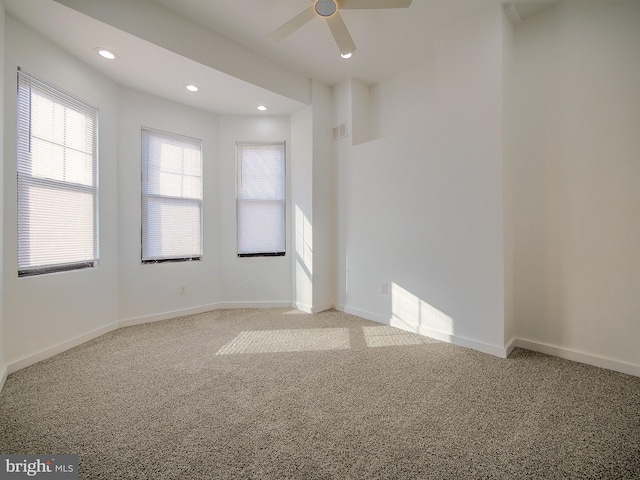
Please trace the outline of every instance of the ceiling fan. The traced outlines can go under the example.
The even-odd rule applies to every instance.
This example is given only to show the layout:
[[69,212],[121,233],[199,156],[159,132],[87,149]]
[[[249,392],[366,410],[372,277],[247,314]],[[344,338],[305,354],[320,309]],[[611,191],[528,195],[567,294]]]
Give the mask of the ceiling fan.
[[268,38],[275,41],[280,41],[317,16],[325,19],[329,27],[342,56],[348,56],[356,50],[355,44],[338,10],[345,9],[373,9],[408,8],[413,0],[312,0],[314,4],[269,34]]

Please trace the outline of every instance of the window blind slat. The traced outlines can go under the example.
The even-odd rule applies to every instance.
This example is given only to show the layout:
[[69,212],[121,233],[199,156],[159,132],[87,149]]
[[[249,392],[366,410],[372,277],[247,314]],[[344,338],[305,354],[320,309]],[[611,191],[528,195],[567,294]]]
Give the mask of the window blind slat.
[[202,175],[201,140],[161,131],[142,128],[142,262],[149,262],[172,260],[188,260],[197,259],[202,256]]
[[237,253],[242,256],[259,255],[284,254],[286,246],[286,215],[285,142],[265,143],[237,142]]
[[18,267],[20,276],[46,273],[93,266],[98,259],[98,199],[97,110],[72,96],[19,70],[17,78],[18,84],[17,102],[18,106],[17,190],[18,194]]

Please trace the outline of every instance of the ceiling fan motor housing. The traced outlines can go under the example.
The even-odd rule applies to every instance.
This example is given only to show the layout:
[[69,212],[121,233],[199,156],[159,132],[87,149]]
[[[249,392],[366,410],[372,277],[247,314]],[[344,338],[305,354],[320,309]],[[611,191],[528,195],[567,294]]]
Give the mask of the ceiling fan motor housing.
[[317,14],[323,17],[329,17],[333,15],[337,10],[337,5],[335,0],[317,0],[314,7]]

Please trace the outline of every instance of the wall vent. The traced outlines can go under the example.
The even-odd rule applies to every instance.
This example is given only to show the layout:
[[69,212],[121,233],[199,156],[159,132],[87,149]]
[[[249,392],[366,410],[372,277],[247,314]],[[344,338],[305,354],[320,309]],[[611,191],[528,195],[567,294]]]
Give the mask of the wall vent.
[[346,136],[346,123],[342,123],[332,129],[332,139],[335,140],[342,138]]

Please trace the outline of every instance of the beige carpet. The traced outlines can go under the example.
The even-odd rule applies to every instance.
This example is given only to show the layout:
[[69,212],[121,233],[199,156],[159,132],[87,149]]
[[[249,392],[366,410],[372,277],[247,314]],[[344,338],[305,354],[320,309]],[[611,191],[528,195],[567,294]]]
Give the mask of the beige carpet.
[[406,479],[411,478],[464,479],[494,478],[499,479],[627,479],[640,478],[640,378],[518,349],[506,360],[399,331],[334,311],[309,316],[289,309],[219,311],[117,330],[10,376],[0,397],[0,453],[77,454],[80,460],[80,479],[205,479],[212,478],[301,479]]

